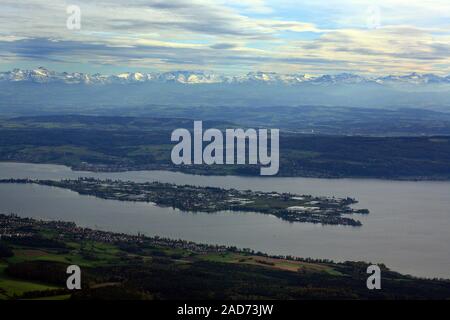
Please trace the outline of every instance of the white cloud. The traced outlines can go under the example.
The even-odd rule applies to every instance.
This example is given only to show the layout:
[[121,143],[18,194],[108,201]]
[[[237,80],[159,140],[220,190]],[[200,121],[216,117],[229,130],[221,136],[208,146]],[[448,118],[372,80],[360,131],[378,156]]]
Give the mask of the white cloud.
[[[360,0],[325,1],[257,0],[128,0],[95,0],[2,0],[0,14],[0,42],[17,42],[20,46],[0,46],[0,54],[4,61],[51,59],[84,63],[107,63],[119,65],[140,65],[151,64],[155,67],[168,69],[193,68],[197,69],[206,68],[241,72],[251,69],[263,69],[271,71],[291,70],[324,73],[342,71],[389,73],[420,71],[449,73],[450,39],[450,0],[380,0],[376,1]],[[66,7],[70,4],[80,5],[82,16],[80,31],[66,30]],[[381,28],[372,30],[367,28],[367,9],[371,4],[380,7]],[[60,41],[57,47],[43,42],[41,50],[37,41],[23,41],[28,39],[52,39]]]

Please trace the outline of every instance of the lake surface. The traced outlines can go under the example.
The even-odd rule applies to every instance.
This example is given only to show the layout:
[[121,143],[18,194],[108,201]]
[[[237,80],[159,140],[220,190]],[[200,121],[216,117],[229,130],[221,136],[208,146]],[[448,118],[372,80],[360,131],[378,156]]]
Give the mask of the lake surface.
[[110,178],[140,182],[157,181],[220,187],[343,197],[354,197],[360,202],[356,207],[367,208],[372,212],[367,216],[355,216],[364,223],[362,227],[324,226],[305,223],[289,223],[272,216],[254,213],[221,212],[214,214],[190,213],[145,203],[137,203],[98,199],[91,196],[82,196],[68,190],[44,186],[16,184],[0,184],[0,212],[6,213],[13,212],[22,216],[73,221],[80,225],[107,230],[134,233],[138,232],[205,243],[232,245],[251,248],[273,254],[289,254],[303,257],[326,258],[338,261],[359,260],[384,263],[392,269],[417,276],[450,278],[450,182],[413,182],[361,179],[272,178],[224,176],[199,176],[163,171],[143,171],[112,173],[75,172],[65,166],[15,163],[0,163],[0,178],[22,178],[57,179],[85,177]]

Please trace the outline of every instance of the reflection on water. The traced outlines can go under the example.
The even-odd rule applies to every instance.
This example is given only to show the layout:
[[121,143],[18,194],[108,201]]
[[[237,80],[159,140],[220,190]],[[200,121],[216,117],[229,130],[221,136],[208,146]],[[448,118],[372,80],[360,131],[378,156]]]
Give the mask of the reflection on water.
[[209,243],[215,243],[248,247],[274,254],[290,254],[304,257],[327,258],[337,260],[361,260],[384,263],[396,270],[420,276],[450,278],[450,232],[450,182],[407,182],[363,179],[338,179],[280,178],[197,176],[161,171],[110,173],[74,172],[65,166],[6,163],[0,163],[0,178],[20,178],[59,179],[86,176],[138,181],[158,181],[245,189],[282,191],[305,194],[354,197],[360,201],[359,207],[367,208],[372,212],[367,216],[358,217],[364,225],[359,228],[293,223],[283,221],[272,216],[253,213],[222,212],[215,214],[189,213],[144,203],[135,203],[96,199],[90,196],[81,196],[69,190],[33,185],[0,185],[0,212],[15,212],[23,216],[74,221],[82,225],[108,230],[165,236]]

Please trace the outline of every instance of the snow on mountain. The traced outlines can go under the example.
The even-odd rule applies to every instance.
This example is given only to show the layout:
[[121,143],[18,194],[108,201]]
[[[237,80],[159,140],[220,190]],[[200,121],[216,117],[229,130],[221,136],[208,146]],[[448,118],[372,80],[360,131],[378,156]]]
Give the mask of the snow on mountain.
[[225,76],[210,72],[196,71],[178,71],[159,73],[151,73],[127,72],[115,75],[88,74],[75,72],[71,73],[64,72],[60,73],[48,70],[42,67],[32,70],[27,70],[15,69],[11,71],[0,72],[0,81],[19,82],[50,83],[55,82],[71,84],[106,84],[117,83],[122,84],[152,82],[192,84],[237,83],[235,84],[248,83],[261,83],[270,84],[293,85],[304,83],[310,83],[314,85],[352,84],[365,83],[392,84],[410,84],[414,85],[437,84],[450,84],[450,75],[446,76],[440,76],[432,74],[425,74],[413,73],[405,75],[393,75],[378,77],[366,77],[350,73],[344,73],[332,75],[327,75],[315,76],[304,74],[280,74],[272,72],[250,72],[244,75],[236,76]]
[[315,78],[311,80],[313,83],[326,84],[336,84],[338,83],[351,84],[368,82],[372,82],[372,78],[365,78],[361,76],[355,74],[347,73],[340,73],[342,74],[332,75],[323,75]]
[[393,75],[378,78],[377,81],[379,83],[396,83],[417,84],[429,84],[446,83],[450,83],[450,75],[446,77],[443,77],[432,74],[419,74],[415,72],[410,74],[398,76],[391,76]]
[[168,72],[159,74],[156,79],[162,82],[175,82],[189,84],[212,83],[221,83],[225,81],[222,76],[216,74],[197,71],[175,71],[173,72]]
[[136,82],[144,82],[152,79],[152,76],[148,74],[144,74],[139,72],[134,72],[136,73],[123,73],[113,76],[109,77],[112,82],[123,82],[127,83],[127,82],[131,83]]

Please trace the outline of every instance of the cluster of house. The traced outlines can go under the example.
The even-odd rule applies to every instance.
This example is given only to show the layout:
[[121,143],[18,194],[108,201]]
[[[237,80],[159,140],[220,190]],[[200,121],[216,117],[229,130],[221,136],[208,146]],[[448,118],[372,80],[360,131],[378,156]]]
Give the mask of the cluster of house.
[[182,240],[176,240],[158,237],[147,237],[141,234],[134,235],[89,229],[76,226],[74,222],[50,221],[45,221],[28,218],[22,218],[15,215],[8,215],[0,214],[0,238],[26,238],[36,236],[37,232],[42,229],[50,229],[58,231],[59,237],[62,239],[68,236],[75,241],[84,241],[89,240],[108,243],[122,243],[145,244],[157,246],[176,248],[187,250],[198,253],[225,252],[231,249],[225,246],[201,244]]

